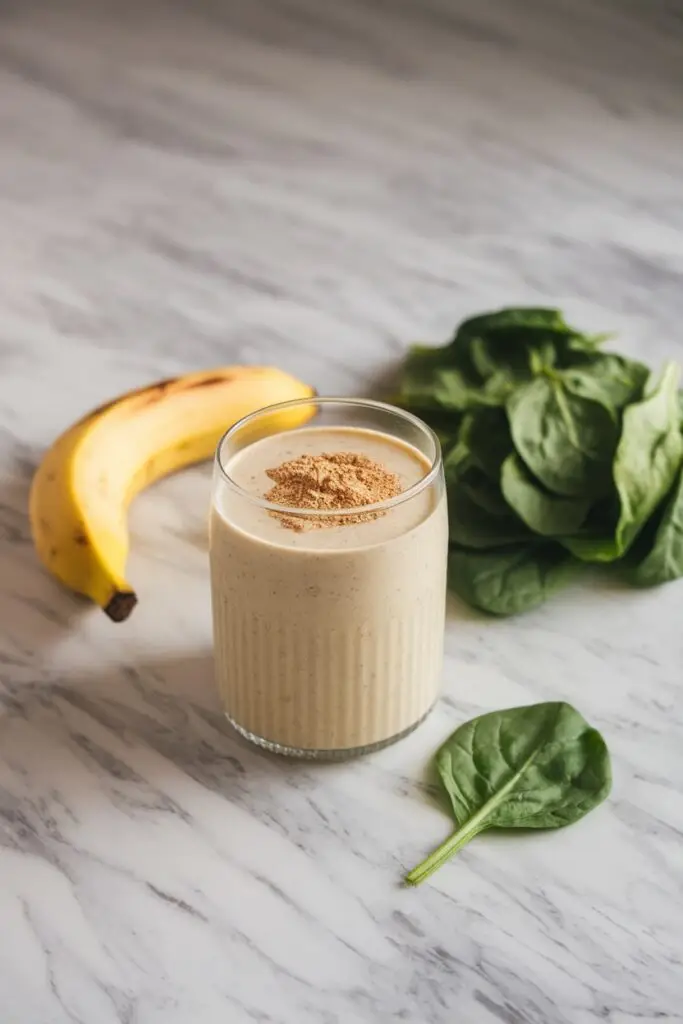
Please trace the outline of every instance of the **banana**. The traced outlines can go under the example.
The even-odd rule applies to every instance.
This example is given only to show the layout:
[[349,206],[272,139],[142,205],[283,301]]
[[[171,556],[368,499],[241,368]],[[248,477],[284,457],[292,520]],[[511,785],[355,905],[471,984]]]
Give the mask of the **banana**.
[[[114,622],[126,619],[137,602],[136,593],[124,577],[129,544],[127,521],[128,506],[135,494],[154,481],[188,465],[211,457],[223,432],[244,415],[271,404],[314,395],[313,389],[275,368],[229,366],[190,374],[137,389],[91,412],[61,435],[45,454],[32,481],[28,512],[37,553],[44,566],[66,586],[93,599]],[[308,420],[315,412],[314,405],[274,413],[267,429],[288,429]]]

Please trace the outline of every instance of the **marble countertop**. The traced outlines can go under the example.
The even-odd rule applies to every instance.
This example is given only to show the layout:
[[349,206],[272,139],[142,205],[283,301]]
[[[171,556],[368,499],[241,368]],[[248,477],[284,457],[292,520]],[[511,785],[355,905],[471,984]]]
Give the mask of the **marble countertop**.
[[[0,5],[0,1014],[1,1024],[455,1024],[563,1024],[683,1021],[683,584],[637,594],[597,580],[583,582],[534,614],[508,621],[485,620],[453,602],[449,611],[444,698],[431,718],[405,742],[367,759],[335,767],[288,763],[250,749],[223,722],[212,683],[205,527],[210,472],[203,466],[161,483],[134,504],[131,571],[141,602],[128,623],[116,626],[48,580],[34,559],[26,521],[28,482],[42,450],[68,422],[114,393],[186,369],[231,362],[275,362],[330,393],[370,393],[388,377],[411,339],[443,340],[464,314],[508,303],[556,303],[586,328],[619,330],[624,348],[654,363],[683,351],[683,22],[677,0],[485,0],[346,0],[342,5],[301,0],[28,1]],[[604,732],[613,753],[615,784],[609,804],[566,832],[512,838],[482,837],[417,891],[401,888],[401,875],[448,833],[449,821],[425,796],[424,769],[432,750],[462,720],[489,709],[546,699],[569,699]]]

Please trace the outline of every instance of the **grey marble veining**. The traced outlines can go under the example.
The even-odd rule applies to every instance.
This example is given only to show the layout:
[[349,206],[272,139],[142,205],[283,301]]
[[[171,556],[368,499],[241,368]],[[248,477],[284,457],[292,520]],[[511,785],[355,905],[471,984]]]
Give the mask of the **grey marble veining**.
[[[226,362],[274,361],[330,393],[368,393],[385,382],[413,338],[443,340],[463,314],[510,302],[558,303],[588,328],[620,330],[624,347],[652,362],[681,355],[683,298],[683,17],[677,1],[397,0],[247,0],[6,2],[0,6],[0,1019],[3,1024],[384,1024],[573,1024],[683,1021],[683,690],[682,584],[640,594],[597,579],[585,581],[534,614],[512,621],[485,621],[454,602],[450,608],[443,702],[422,728],[396,747],[354,764],[316,767],[282,762],[249,749],[224,725],[211,680],[205,524],[209,477],[205,466],[163,482],[134,506],[131,570],[142,600],[130,622],[117,627],[58,588],[36,566],[25,521],[28,483],[40,452],[65,425],[106,397],[174,371]],[[607,806],[563,834],[481,838],[417,892],[400,888],[400,876],[446,834],[450,823],[428,798],[423,780],[430,751],[463,719],[492,707],[568,698],[604,731],[614,755],[615,789]]]

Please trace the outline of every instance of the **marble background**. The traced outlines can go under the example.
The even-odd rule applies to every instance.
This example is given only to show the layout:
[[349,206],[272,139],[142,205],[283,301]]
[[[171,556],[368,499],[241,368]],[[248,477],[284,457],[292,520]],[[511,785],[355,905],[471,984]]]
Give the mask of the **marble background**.
[[[442,341],[462,315],[510,302],[557,303],[588,329],[618,328],[625,348],[651,361],[682,354],[683,300],[683,12],[677,0],[344,0],[144,0],[0,0],[0,1019],[3,1024],[377,1024],[566,1024],[683,1021],[683,584],[641,594],[589,579],[536,613],[513,621],[487,621],[453,602],[449,612],[444,700],[425,725],[402,744],[354,764],[323,767],[287,763],[250,750],[223,724],[212,685],[205,532],[209,477],[205,466],[164,482],[135,503],[130,574],[142,599],[130,622],[116,627],[47,580],[33,557],[26,521],[28,482],[42,450],[67,423],[112,394],[183,369],[239,361],[276,362],[329,393],[368,393],[388,378],[411,339]],[[463,719],[496,706],[569,698],[603,731],[613,752],[615,783],[610,804],[565,833],[478,840],[418,891],[402,890],[400,876],[446,834],[450,823],[426,796],[423,771],[432,749]]]

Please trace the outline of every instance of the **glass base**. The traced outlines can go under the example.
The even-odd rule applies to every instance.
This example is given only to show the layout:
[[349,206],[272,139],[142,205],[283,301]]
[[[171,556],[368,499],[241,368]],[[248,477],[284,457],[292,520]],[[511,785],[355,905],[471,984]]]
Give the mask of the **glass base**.
[[280,744],[254,734],[243,727],[226,713],[226,717],[231,726],[244,738],[253,744],[271,752],[287,757],[306,760],[331,761],[343,761],[378,751],[404,738],[414,731],[429,715],[434,705],[432,705],[423,716],[407,728],[390,737],[368,745],[346,748],[324,749],[297,748]]

